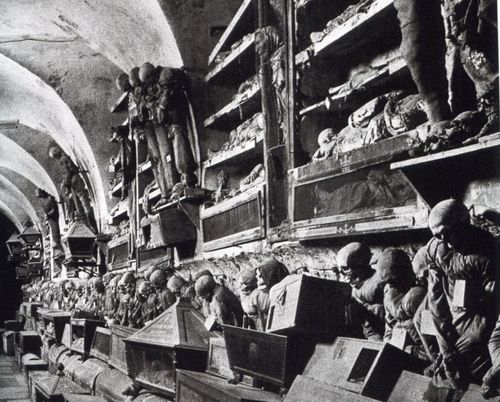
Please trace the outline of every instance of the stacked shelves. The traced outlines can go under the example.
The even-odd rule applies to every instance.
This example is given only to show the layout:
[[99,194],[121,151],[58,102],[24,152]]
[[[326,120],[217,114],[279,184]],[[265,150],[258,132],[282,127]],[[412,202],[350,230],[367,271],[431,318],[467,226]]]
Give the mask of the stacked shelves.
[[[324,29],[318,26],[313,2],[299,2],[294,15],[300,15],[297,34],[302,49],[294,56],[294,63],[303,73],[299,91],[308,95],[298,113],[302,131],[300,137],[310,146],[308,153],[312,154],[317,135],[326,128],[331,128],[334,133],[347,126],[349,115],[371,100],[392,90],[414,88],[406,63],[396,52],[400,35],[399,26],[392,0],[361,1],[355,5],[323,6],[331,7],[332,13],[327,24],[323,23]],[[337,151],[330,157],[292,168],[289,172],[290,192],[290,239],[303,240],[425,228],[428,209],[401,171],[391,171],[390,162],[402,158],[422,143],[417,132],[408,132],[364,145],[356,145],[348,151]],[[321,85],[324,79],[323,88],[330,88],[326,97]],[[392,197],[379,196],[384,192],[389,193]],[[360,69],[364,73],[355,76]]]
[[[245,130],[251,121],[256,123],[259,118],[256,114],[262,111],[260,86],[256,78],[256,69],[255,32],[257,25],[255,0],[244,0],[209,56],[209,63],[212,67],[204,80],[211,86],[225,87],[225,94],[232,93],[233,97],[205,119],[204,124],[207,129],[219,131],[229,141],[221,149],[202,163],[204,182],[203,187],[215,189],[217,178],[221,171],[229,172],[231,193],[238,193],[238,185],[256,166],[263,163],[264,135],[262,127],[248,136]],[[209,208],[202,207],[200,214],[202,230],[204,237],[203,249],[208,251],[265,237],[263,190],[262,185],[257,185],[233,197],[228,198]],[[243,216],[245,209],[257,212],[253,217],[256,221],[245,220]],[[218,92],[222,92],[222,88],[215,88]]]

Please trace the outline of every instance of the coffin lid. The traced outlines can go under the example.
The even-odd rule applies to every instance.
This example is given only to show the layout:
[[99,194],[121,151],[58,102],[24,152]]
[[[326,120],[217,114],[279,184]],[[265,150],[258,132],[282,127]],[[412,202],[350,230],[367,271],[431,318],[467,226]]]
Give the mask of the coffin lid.
[[92,239],[92,240],[96,239],[96,235],[94,233],[86,224],[82,222],[77,220],[70,227],[67,232],[67,233],[62,237],[66,239],[71,238],[85,238]]
[[11,235],[11,236],[6,242],[6,244],[18,245],[22,246],[23,244],[23,242],[19,235],[19,233],[15,233]]
[[171,348],[181,348],[201,350],[208,350],[208,338],[215,337],[221,336],[210,332],[205,328],[204,324],[205,318],[197,311],[196,311],[188,299],[180,298],[168,309],[148,325],[129,337],[124,339],[125,342],[150,345]]

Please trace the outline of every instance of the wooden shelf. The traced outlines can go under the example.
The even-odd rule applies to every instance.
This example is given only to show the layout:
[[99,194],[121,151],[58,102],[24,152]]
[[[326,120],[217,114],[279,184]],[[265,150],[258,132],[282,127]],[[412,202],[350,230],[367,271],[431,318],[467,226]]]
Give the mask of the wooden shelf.
[[111,109],[111,113],[116,113],[124,111],[126,111],[128,107],[128,92],[124,92],[112,106]]
[[247,118],[251,116],[261,108],[261,94],[260,89],[257,85],[255,88],[240,95],[240,96],[229,103],[217,112],[206,119],[203,125],[207,128],[210,128],[222,130],[230,130],[243,122]]
[[212,64],[217,55],[221,52],[229,48],[231,44],[243,37],[246,34],[251,32],[255,29],[254,18],[255,8],[253,4],[256,0],[244,0],[240,7],[233,17],[231,21],[215,46],[208,58],[208,65]]
[[[432,154],[392,163],[391,169],[401,170],[411,184],[430,208],[443,199],[451,198],[462,199],[470,187],[474,183],[473,187],[483,188],[486,184],[498,179],[498,173],[500,149],[500,133],[483,137],[479,143]],[[491,205],[499,205],[494,195],[491,200]]]
[[[500,147],[500,138],[496,138],[489,140],[490,136],[483,138],[481,142],[471,145],[436,153],[402,161],[393,163],[391,165],[391,169],[404,169],[410,167],[421,165],[431,164],[434,162],[442,161],[451,158],[455,158],[463,156],[467,156],[480,151],[494,150],[496,148]],[[495,134],[491,136],[496,136]]]
[[[338,54],[348,49],[355,51],[359,46],[353,46],[353,44],[375,39],[383,26],[384,30],[392,27],[391,20],[397,28],[397,20],[395,17],[395,10],[393,6],[393,0],[376,0],[370,7],[367,13],[355,16],[336,28],[328,34],[320,41],[313,44],[309,48],[298,53],[295,59],[296,64],[302,64],[308,61],[310,57],[308,53],[313,53],[312,57],[317,57]],[[392,13],[395,18],[390,18]]]
[[352,111],[356,108],[361,106],[372,97],[377,95],[374,93],[380,88],[383,93],[383,88],[391,81],[393,81],[409,73],[406,63],[401,57],[389,63],[386,68],[380,71],[378,75],[370,77],[357,88],[348,93],[341,93],[328,96],[322,101],[307,107],[303,109],[299,112],[300,116],[318,113],[330,113],[335,111],[339,112],[344,111]]
[[111,225],[115,225],[121,221],[127,218],[128,218],[128,208],[125,202],[120,201],[110,212],[107,219],[107,223]]
[[247,141],[243,144],[229,151],[216,155],[203,163],[203,168],[206,169],[218,166],[237,165],[241,165],[243,162],[259,158],[262,158],[263,150],[263,132],[254,139]]
[[255,73],[255,35],[251,35],[243,40],[241,44],[235,49],[222,61],[213,68],[205,77],[205,82],[218,83],[224,83],[229,84],[240,83],[249,76]]
[[141,174],[148,172],[152,170],[152,166],[151,161],[147,161],[138,166],[138,172]]
[[377,164],[393,160],[396,156],[401,155],[419,146],[422,142],[422,138],[419,137],[418,131],[413,130],[406,133],[367,145],[363,147],[341,154],[337,158],[333,157],[321,161],[313,162],[289,171],[289,174],[293,176],[294,180],[299,181],[309,180],[325,176],[328,172],[331,174],[343,174]]
[[119,197],[121,196],[121,192],[123,185],[123,181],[121,181],[113,187],[110,192],[112,197]]

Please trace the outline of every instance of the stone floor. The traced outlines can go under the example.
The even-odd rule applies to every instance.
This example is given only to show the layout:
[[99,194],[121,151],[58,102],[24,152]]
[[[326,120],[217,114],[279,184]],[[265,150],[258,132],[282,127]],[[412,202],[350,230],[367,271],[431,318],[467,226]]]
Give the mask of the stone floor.
[[29,401],[28,388],[24,376],[19,370],[16,364],[13,356],[6,356],[0,353],[0,402],[15,401],[20,402]]

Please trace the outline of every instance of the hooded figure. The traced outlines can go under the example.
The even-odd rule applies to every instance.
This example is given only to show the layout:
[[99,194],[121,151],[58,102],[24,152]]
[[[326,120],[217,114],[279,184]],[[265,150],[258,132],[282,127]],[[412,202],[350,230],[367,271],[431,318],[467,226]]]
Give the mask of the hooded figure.
[[340,249],[337,255],[337,264],[342,274],[351,286],[353,291],[352,293],[353,301],[350,307],[351,311],[351,319],[353,328],[361,326],[364,337],[369,340],[382,341],[384,333],[384,309],[383,304],[384,292],[383,294],[384,284],[380,279],[375,270],[370,267],[370,262],[372,254],[368,246],[358,242],[352,242]]
[[[439,202],[431,211],[429,217],[429,226],[434,236],[426,245],[429,262],[429,307],[436,329],[440,355],[434,371],[436,379],[441,379],[454,388],[464,388],[470,380],[479,383],[491,364],[487,343],[494,325],[496,317],[493,286],[498,268],[496,257],[497,248],[494,238],[490,233],[471,225],[468,211],[464,205],[451,199]],[[465,289],[465,297],[458,299],[454,296],[458,284]]]
[[381,281],[385,283],[384,292],[385,328],[384,340],[389,342],[392,338],[395,330],[403,331],[408,335],[409,351],[418,357],[427,358],[418,333],[415,328],[413,321],[414,316],[418,308],[425,298],[427,289],[416,282],[416,278],[408,255],[404,251],[397,249],[387,249],[380,256],[377,263],[377,271],[380,277]]
[[218,324],[225,324],[237,326],[242,326],[243,310],[239,300],[227,287],[217,284],[212,276],[206,275],[198,278],[195,284],[196,295],[209,303],[210,313],[215,317]]
[[256,330],[265,331],[269,308],[270,306],[269,292],[272,287],[283,280],[287,276],[289,275],[289,272],[285,265],[273,258],[269,258],[256,268],[257,287],[252,293],[250,297],[248,315],[255,318]]

